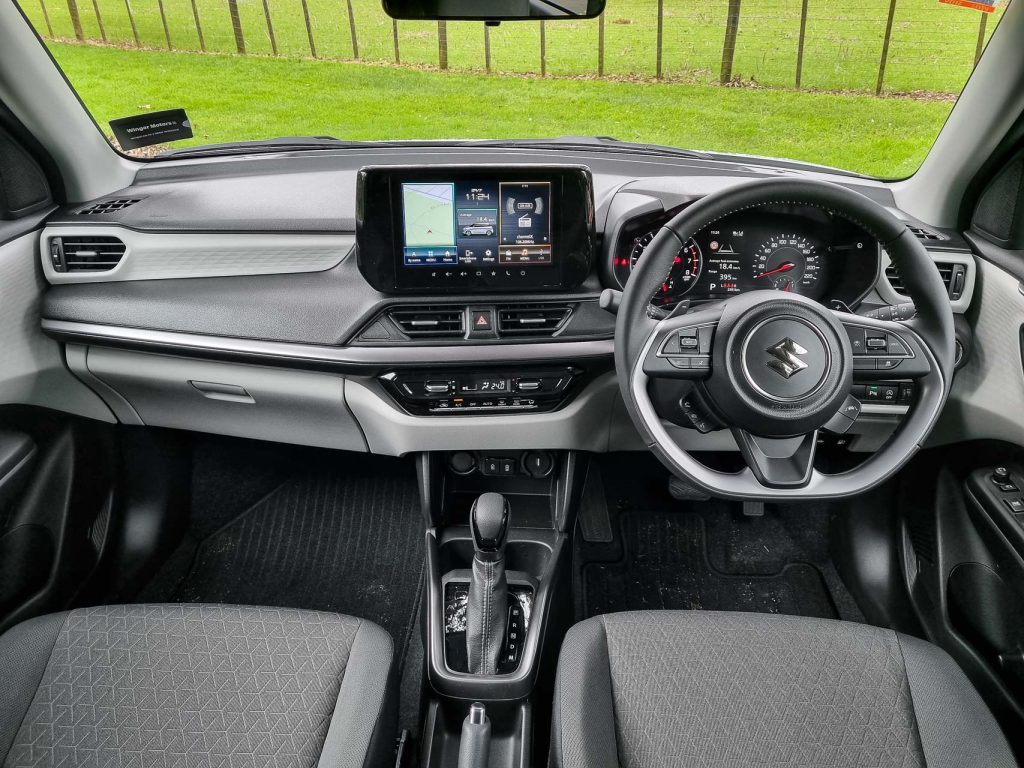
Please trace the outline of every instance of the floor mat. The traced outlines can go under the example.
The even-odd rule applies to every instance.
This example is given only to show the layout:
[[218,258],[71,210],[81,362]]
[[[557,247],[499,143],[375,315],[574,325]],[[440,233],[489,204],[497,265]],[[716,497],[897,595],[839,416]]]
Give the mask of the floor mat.
[[[309,456],[289,465],[275,487],[246,509],[226,519],[233,501],[224,486],[240,480],[239,473],[230,468],[211,478],[209,471],[197,466],[194,486],[205,494],[193,502],[193,521],[184,544],[139,596],[140,601],[211,602],[280,606],[338,612],[374,621],[388,631],[394,639],[397,659],[402,663],[414,629],[416,611],[425,576],[423,552],[423,526],[413,468],[403,461],[332,454]],[[256,461],[244,475],[261,474],[261,462]],[[251,494],[257,482],[238,489]],[[211,531],[210,519],[221,523]]]
[[704,517],[696,512],[657,512],[633,511],[620,517],[624,556],[616,562],[591,562],[582,567],[585,611],[588,616],[617,611],[663,609],[726,610],[789,614],[835,619],[838,615],[820,570],[810,563],[788,562],[771,571],[750,573],[724,572],[711,563],[709,556],[707,526]]

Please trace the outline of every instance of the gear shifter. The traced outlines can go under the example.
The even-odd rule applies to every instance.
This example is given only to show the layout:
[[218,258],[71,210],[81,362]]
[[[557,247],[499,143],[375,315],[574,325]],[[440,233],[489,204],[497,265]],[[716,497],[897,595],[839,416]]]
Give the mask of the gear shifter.
[[470,525],[475,549],[467,608],[467,637],[468,670],[472,674],[495,675],[506,631],[508,606],[504,556],[509,520],[509,504],[500,493],[484,493],[474,503],[470,512]]

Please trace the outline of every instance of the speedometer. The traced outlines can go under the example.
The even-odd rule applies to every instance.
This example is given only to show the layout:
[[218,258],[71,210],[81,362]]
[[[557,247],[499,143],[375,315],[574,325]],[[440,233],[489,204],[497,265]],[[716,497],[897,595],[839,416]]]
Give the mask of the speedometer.
[[[681,248],[675,258],[670,272],[654,297],[654,304],[673,304],[691,290],[700,277],[703,265],[703,256],[700,248],[694,239],[690,238]],[[635,239],[629,258],[629,269],[633,270],[647,247],[654,238],[656,232],[651,231]]]
[[822,267],[816,245],[805,237],[793,234],[780,233],[763,242],[756,250],[753,265],[753,284],[759,289],[773,289],[810,295],[814,295]]

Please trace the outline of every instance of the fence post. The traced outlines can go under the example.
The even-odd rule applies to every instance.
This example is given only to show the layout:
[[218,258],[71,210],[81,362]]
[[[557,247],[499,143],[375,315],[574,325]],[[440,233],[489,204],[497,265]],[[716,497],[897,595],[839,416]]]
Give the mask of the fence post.
[[890,44],[892,30],[896,8],[897,0],[890,0],[886,27],[883,42],[883,46],[880,60],[878,76],[875,91],[876,95],[881,95]]
[[165,36],[166,45],[168,50],[173,50],[172,46],[170,33],[165,11],[163,0],[158,0],[158,6],[161,19]]
[[191,6],[196,30],[199,44],[202,52],[206,52],[205,39],[201,24],[196,0],[191,0]]
[[603,10],[598,19],[598,77],[604,77],[605,51],[605,15]]
[[485,22],[484,27],[484,42],[485,64],[485,69],[488,74],[491,73],[491,56],[490,33],[490,28]]
[[438,35],[438,48],[439,66],[441,70],[448,70],[448,52],[446,21],[437,21]]
[[804,55],[809,0],[803,0],[802,4],[799,33],[797,59],[795,85],[796,89],[801,89],[803,59]]
[[317,54],[309,12],[307,0],[301,0],[301,3],[310,52],[312,58],[317,58]]
[[396,64],[401,64],[398,27],[398,22],[396,19],[392,19],[394,54]]
[[542,77],[546,77],[546,30],[543,18],[540,22],[540,57],[541,73]]
[[236,46],[237,52],[244,55],[246,51],[244,36],[239,13],[238,0],[227,0]]
[[79,11],[77,4],[77,0],[67,0],[67,4],[71,20],[73,25],[75,36],[78,41],[84,41],[85,38]]
[[130,0],[124,0],[127,14],[131,25],[135,47],[137,48],[141,47],[140,37],[132,9],[130,4]]
[[99,7],[97,0],[92,0],[94,11],[102,41],[106,44],[107,38]]
[[48,32],[49,37],[54,37],[53,29],[45,3],[45,0],[40,0],[40,4],[42,13]]
[[663,30],[664,4],[663,0],[658,0],[657,5],[657,26],[656,49],[656,79],[662,79],[663,40]]
[[263,0],[262,3],[264,11],[268,34],[270,43],[271,43],[272,55],[278,56],[278,50],[276,41],[276,37],[272,21],[268,0]]
[[347,10],[349,22],[351,41],[354,59],[359,59],[359,52],[357,39],[356,26],[353,9],[352,0],[346,0]]
[[723,51],[720,74],[720,83],[727,84],[732,80],[732,73],[741,9],[741,0],[729,0],[723,46]]
[[983,52],[985,44],[985,38],[988,14],[983,12],[981,16],[976,47],[974,62],[976,66]]

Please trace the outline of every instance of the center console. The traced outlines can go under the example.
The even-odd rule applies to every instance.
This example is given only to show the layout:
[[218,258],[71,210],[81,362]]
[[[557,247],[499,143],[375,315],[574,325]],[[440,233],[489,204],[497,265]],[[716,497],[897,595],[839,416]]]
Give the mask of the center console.
[[544,755],[533,754],[533,725],[548,722],[558,645],[574,619],[571,586],[571,550],[569,534],[586,477],[587,463],[581,455],[571,452],[533,451],[492,451],[420,454],[419,463],[420,483],[429,524],[426,536],[428,579],[424,615],[425,667],[431,693],[427,708],[421,766],[455,766],[461,749],[479,738],[479,723],[486,722],[490,766],[520,767],[544,763]]

